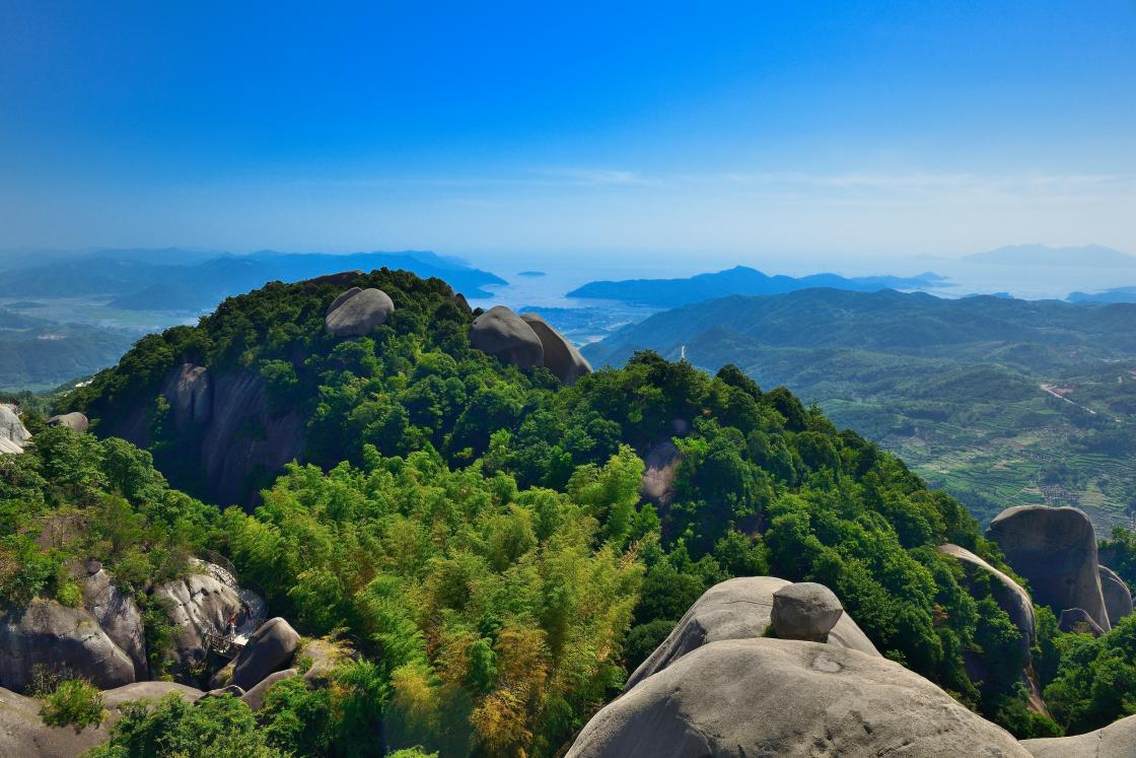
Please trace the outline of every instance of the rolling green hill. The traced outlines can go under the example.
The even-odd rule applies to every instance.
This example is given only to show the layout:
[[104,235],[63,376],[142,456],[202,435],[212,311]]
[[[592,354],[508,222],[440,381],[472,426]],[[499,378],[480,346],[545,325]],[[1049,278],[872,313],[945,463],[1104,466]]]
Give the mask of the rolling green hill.
[[1127,509],[1136,502],[1136,331],[1136,304],[1090,305],[984,297],[944,300],[921,294],[845,292],[819,289],[765,298],[732,297],[660,313],[584,350],[594,365],[619,364],[644,347],[712,369],[733,362],[764,386],[787,385],[809,402],[817,402],[838,424],[848,425],[902,456],[917,472],[961,498],[983,520],[1009,505],[1043,502],[1085,507],[1099,528],[1129,520]]

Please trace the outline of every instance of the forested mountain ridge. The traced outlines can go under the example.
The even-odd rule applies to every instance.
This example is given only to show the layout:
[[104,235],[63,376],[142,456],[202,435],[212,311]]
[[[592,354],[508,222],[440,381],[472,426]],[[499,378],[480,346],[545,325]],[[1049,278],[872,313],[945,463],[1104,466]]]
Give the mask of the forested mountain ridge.
[[[96,557],[114,575],[145,594],[153,581],[184,575],[186,554],[214,551],[304,635],[347,641],[358,659],[337,669],[336,687],[310,687],[298,675],[274,685],[264,708],[251,715],[230,698],[204,699],[199,706],[127,713],[110,746],[125,749],[161,729],[185,737],[201,719],[227,718],[227,734],[254,754],[348,755],[413,746],[448,754],[553,755],[618,689],[706,590],[731,577],[772,575],[827,584],[880,652],[952,692],[961,702],[1024,736],[1059,733],[1059,726],[1030,703],[1030,693],[1057,676],[1055,618],[1043,608],[1027,635],[996,600],[995,586],[938,548],[949,542],[1014,576],[961,503],[927,488],[903,463],[853,432],[841,431],[785,389],[764,390],[732,366],[711,374],[643,352],[618,369],[599,370],[565,387],[548,368],[520,368],[472,347],[475,314],[442,282],[383,270],[267,287],[226,301],[197,327],[176,327],[140,341],[118,364],[60,401],[57,410],[86,410],[98,439],[28,417],[35,444],[24,455],[0,457],[4,605],[14,614],[26,603],[74,603],[73,561]],[[278,471],[252,466],[247,485],[263,487],[259,507],[218,509],[169,489],[165,479],[196,494],[210,492],[196,420],[206,375],[215,397],[229,375],[258,388],[223,452],[237,457],[289,426],[298,462]],[[383,291],[394,305],[384,323],[357,337],[331,334],[327,314],[356,288]],[[35,538],[64,517],[89,526],[48,546]],[[165,653],[160,617],[151,612],[147,650],[159,666]],[[1081,703],[1082,685],[1068,681],[1063,702]],[[116,438],[115,433],[138,432],[144,451]],[[1043,674],[1026,676],[1031,658]]]
[[927,478],[964,498],[977,514],[987,519],[1006,506],[1038,502],[1085,507],[1103,532],[1126,519],[1125,508],[1136,499],[1136,394],[1136,304],[1087,305],[978,296],[949,301],[918,293],[857,293],[818,289],[764,298],[726,298],[657,314],[584,350],[595,365],[618,365],[639,349],[653,349],[672,359],[682,354],[697,365],[710,369],[732,362],[764,384],[787,384],[808,401],[819,402],[831,416],[897,452]]

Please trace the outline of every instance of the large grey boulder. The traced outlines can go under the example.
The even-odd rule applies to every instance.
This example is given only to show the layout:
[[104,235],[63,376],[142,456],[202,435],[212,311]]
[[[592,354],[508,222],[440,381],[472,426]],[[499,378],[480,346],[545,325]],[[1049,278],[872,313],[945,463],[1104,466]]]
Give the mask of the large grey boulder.
[[1083,608],[1106,632],[1110,627],[1099,576],[1096,536],[1091,523],[1082,511],[1069,507],[1019,506],[1004,510],[993,519],[987,531],[987,536],[995,541],[1002,550],[1009,565],[1029,582],[1035,601],[1048,605],[1056,614],[1070,608]]
[[771,622],[774,633],[781,639],[792,639],[819,642],[826,642],[830,631],[840,619],[844,612],[840,601],[829,588],[819,583],[803,582],[788,585],[774,592]]
[[208,654],[207,636],[211,634],[223,634],[228,626],[229,619],[239,614],[241,607],[241,598],[235,589],[208,573],[194,573],[185,577],[164,583],[155,588],[153,595],[166,605],[171,620],[177,629],[173,652],[175,668],[183,673],[188,669],[203,662]]
[[586,725],[567,754],[568,758],[703,758],[710,756],[903,756],[911,758],[955,758],[962,756],[1021,758],[1029,755],[1008,732],[972,713],[932,683],[890,660],[829,644],[758,638],[713,642],[695,650],[607,705]]
[[[760,576],[734,578],[711,587],[690,608],[663,642],[630,676],[625,688],[629,690],[645,679],[665,669],[679,659],[706,644],[726,640],[760,638],[771,625],[775,592],[789,586],[791,582],[775,577]],[[827,645],[857,650],[865,654],[879,656],[875,646],[848,614],[843,614],[828,633]]]
[[85,678],[103,690],[135,682],[135,666],[130,657],[111,640],[94,616],[83,608],[69,608],[51,600],[35,599],[23,608],[10,610],[0,618],[0,686],[19,692],[25,691],[31,684],[37,668]]
[[284,618],[277,617],[268,620],[252,635],[234,662],[233,675],[230,683],[249,691],[268,675],[291,661],[300,643],[300,636]]
[[1103,596],[1110,624],[1114,625],[1118,623],[1120,619],[1133,612],[1133,600],[1131,592],[1126,583],[1116,573],[1106,566],[1098,566]]
[[105,633],[132,660],[136,680],[148,679],[148,665],[146,652],[144,626],[142,616],[133,598],[115,587],[108,572],[95,563],[93,572],[82,578],[83,605],[95,618]]
[[374,288],[363,289],[353,288],[337,297],[325,315],[325,327],[330,334],[337,337],[364,336],[385,322],[395,308],[393,301],[384,291]]
[[1136,716],[1128,716],[1098,730],[1075,736],[1056,738],[1023,739],[1020,744],[1035,758],[1079,758],[1083,756],[1094,758],[1133,758],[1136,754]]
[[21,454],[32,436],[24,426],[14,406],[7,404],[0,404],[0,454]]
[[540,339],[528,323],[508,308],[503,306],[496,306],[475,318],[472,324],[470,336],[471,345],[476,349],[494,356],[503,362],[510,363],[524,369],[544,364],[544,349]]
[[71,412],[53,416],[46,421],[49,426],[59,426],[68,428],[78,433],[84,433],[88,430],[90,425],[87,416],[80,412]]
[[1009,617],[1022,634],[1021,645],[1027,652],[1036,637],[1036,626],[1033,603],[1025,589],[1006,574],[994,567],[977,555],[955,544],[947,543],[938,547],[939,552],[956,559],[970,570],[984,573],[990,577],[993,597],[1000,607]]
[[298,669],[291,668],[275,672],[262,679],[253,687],[241,696],[241,700],[254,712],[258,711],[262,708],[269,689],[279,681],[298,675]]
[[184,700],[191,703],[203,697],[205,693],[199,689],[175,682],[163,681],[142,681],[103,691],[102,695],[104,706],[112,709],[129,702],[145,700],[158,700],[172,693],[177,695]]
[[206,424],[211,418],[213,401],[211,376],[205,367],[185,362],[170,372],[161,391],[170,404],[174,414],[175,425],[182,430]]
[[38,700],[0,688],[0,756],[9,756],[13,758],[74,758],[103,743],[110,737],[106,723],[96,727],[88,727],[80,731],[72,727],[51,727],[44,724],[39,713],[41,707]]
[[577,348],[537,314],[525,313],[520,316],[530,327],[540,340],[543,350],[543,365],[551,371],[564,385],[573,385],[580,377],[592,372],[591,364],[582,355]]

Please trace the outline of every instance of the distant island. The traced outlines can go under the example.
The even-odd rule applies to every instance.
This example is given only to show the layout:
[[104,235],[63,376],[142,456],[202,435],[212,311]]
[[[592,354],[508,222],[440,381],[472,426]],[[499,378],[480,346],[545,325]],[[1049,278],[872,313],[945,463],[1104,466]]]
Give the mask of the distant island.
[[768,275],[751,267],[737,266],[731,269],[684,278],[668,279],[642,279],[615,281],[592,281],[566,294],[570,297],[609,300],[660,307],[674,307],[732,295],[773,295],[820,287],[861,292],[873,292],[886,289],[905,290],[917,290],[944,286],[946,278],[930,272],[911,277],[879,276],[848,278],[833,273],[822,273],[798,278],[782,275]]
[[1136,286],[1127,286],[1110,289],[1095,293],[1075,292],[1070,293],[1066,300],[1071,303],[1092,303],[1103,304],[1126,303],[1136,303]]
[[546,272],[535,270],[529,270],[525,271],[518,272],[518,276],[529,278],[538,278],[546,276]]
[[966,256],[963,260],[975,263],[1012,266],[1027,265],[1058,266],[1093,266],[1116,267],[1136,266],[1136,257],[1114,249],[1098,245],[1055,247],[1039,244],[1023,244],[1003,247]]

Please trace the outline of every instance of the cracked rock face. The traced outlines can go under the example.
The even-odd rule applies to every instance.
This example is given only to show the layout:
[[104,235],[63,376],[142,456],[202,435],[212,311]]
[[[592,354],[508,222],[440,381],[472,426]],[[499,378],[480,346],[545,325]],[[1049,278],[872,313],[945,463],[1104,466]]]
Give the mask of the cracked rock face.
[[600,711],[583,729],[567,755],[572,758],[608,756],[626,758],[703,758],[707,756],[906,756],[924,758],[955,758],[959,756],[1022,758],[1029,755],[1009,733],[966,709],[929,681],[887,659],[828,644],[761,638],[708,643],[641,683]]
[[92,614],[110,639],[124,652],[128,655],[134,665],[135,679],[140,680],[148,678],[148,665],[146,653],[144,627],[142,617],[133,599],[114,586],[107,571],[99,566],[96,571],[85,578],[82,587],[84,605]]
[[[774,593],[791,585],[788,581],[776,577],[760,576],[734,578],[711,587],[695,602],[664,641],[629,677],[626,689],[630,689],[648,677],[666,668],[677,660],[706,644],[726,640],[760,638],[772,624]],[[848,614],[842,614],[828,633],[827,644],[857,650],[868,655],[879,656],[878,650]]]
[[240,613],[241,600],[237,590],[208,573],[196,573],[183,578],[164,583],[154,590],[154,596],[167,603],[170,619],[178,629],[173,652],[176,667],[183,669],[203,660],[206,655],[206,633],[223,633],[231,617]]

